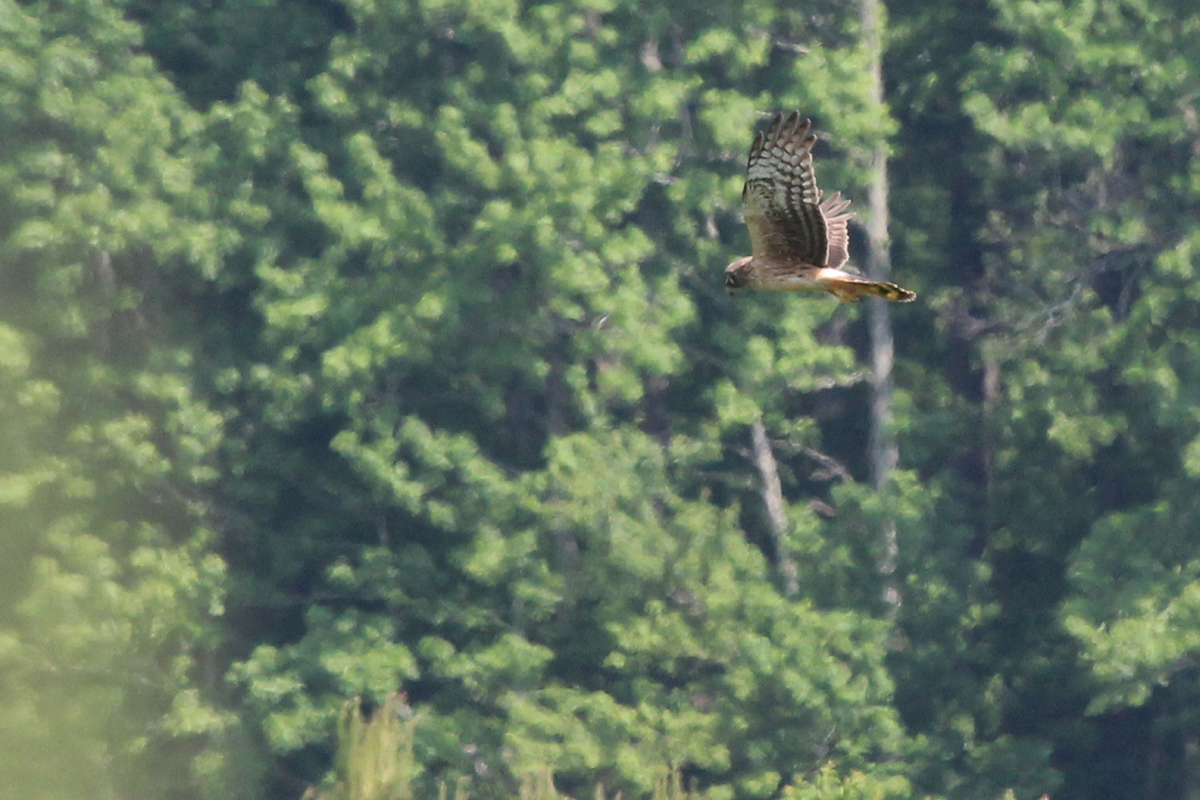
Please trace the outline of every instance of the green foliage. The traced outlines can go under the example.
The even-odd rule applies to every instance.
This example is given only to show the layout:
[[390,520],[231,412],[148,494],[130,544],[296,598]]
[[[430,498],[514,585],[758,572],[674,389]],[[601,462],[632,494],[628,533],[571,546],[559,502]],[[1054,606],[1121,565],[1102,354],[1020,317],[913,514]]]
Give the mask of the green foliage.
[[845,776],[839,775],[832,765],[827,764],[814,774],[812,779],[786,787],[781,796],[789,800],[887,800],[887,798],[913,797],[912,790],[906,781],[898,777],[881,779],[872,777],[860,772],[852,772]]
[[[813,332],[830,307],[776,303],[737,312],[716,304],[709,275],[726,261],[747,131],[756,115],[744,92],[703,89],[738,79],[786,87],[798,66],[771,58],[770,34],[731,38],[728,32],[752,23],[788,36],[812,22],[749,5],[698,16],[682,37],[671,20],[626,7],[510,6],[381,7],[349,6],[350,29],[333,30],[305,92],[278,90],[269,98],[253,82],[209,112],[225,161],[242,169],[243,197],[227,200],[231,227],[270,242],[227,262],[221,284],[254,289],[244,329],[260,331],[256,351],[221,342],[216,360],[253,357],[227,389],[241,510],[275,536],[246,531],[252,545],[226,551],[238,582],[230,605],[286,607],[287,634],[258,645],[232,669],[274,753],[292,754],[326,741],[329,719],[348,693],[380,698],[404,685],[431,704],[415,748],[433,778],[470,772],[498,782],[547,767],[566,777],[648,794],[665,761],[694,764],[737,793],[756,794],[834,751],[864,768],[899,741],[880,658],[883,629],[858,613],[784,604],[774,590],[771,567],[741,533],[737,519],[696,494],[743,489],[738,475],[710,486],[696,476],[723,458],[723,437],[745,437],[748,417],[727,414],[728,396],[789,432],[788,405],[813,388],[858,380],[849,348],[821,343]],[[834,103],[862,125],[878,122],[844,80],[850,65],[824,54],[808,67],[844,96],[787,99]],[[687,354],[708,351],[720,368],[695,376]],[[819,45],[825,54],[854,43],[835,35]],[[695,413],[677,416],[670,407],[688,396]],[[726,561],[731,571],[712,573],[704,559]],[[875,136],[860,128],[846,134],[849,144]],[[818,433],[801,422],[799,433],[815,443]]]
[[[912,648],[894,657],[900,707],[910,730],[937,736],[942,757],[962,747],[956,796],[996,796],[995,786],[1012,785],[1018,796],[1171,796],[1156,761],[1180,743],[1157,740],[1147,731],[1182,731],[1195,718],[1182,689],[1170,685],[1191,647],[1184,622],[1187,601],[1171,587],[1187,582],[1188,558],[1167,521],[1185,510],[1184,445],[1194,437],[1189,410],[1189,288],[1176,276],[1189,261],[1196,203],[1191,99],[1198,75],[1177,56],[1196,42],[1195,10],[1170,2],[1075,3],[995,1],[948,21],[926,3],[899,4],[896,61],[930,55],[939,68],[902,84],[902,125],[915,132],[898,161],[896,186],[913,201],[899,203],[898,256],[936,265],[944,289],[925,294],[940,320],[923,333],[956,369],[924,377],[913,398],[920,444],[901,444],[936,475],[938,520],[961,520],[959,542],[978,553],[977,566],[964,572],[958,552],[919,576],[918,604],[908,604]],[[952,165],[928,178],[925,158],[936,149],[958,153]],[[1037,777],[1021,788],[1008,773]],[[925,780],[923,784],[951,794],[949,785]],[[1128,713],[1128,704],[1142,706],[1147,718]],[[1110,742],[1128,743],[1118,758]]]
[[256,770],[235,753],[242,732],[236,716],[218,702],[221,677],[211,656],[222,645],[215,622],[224,611],[226,567],[214,546],[210,497],[225,418],[203,400],[179,295],[187,296],[187,271],[213,269],[219,225],[204,216],[205,194],[195,183],[204,155],[190,139],[199,125],[148,57],[135,55],[139,27],[109,5],[84,2],[1,6],[4,109],[0,114],[0,136],[5,142],[0,260],[2,267],[5,437],[2,504],[6,553],[0,597],[0,737],[6,797],[145,796],[191,797],[210,789],[237,797],[236,783]]
[[[0,522],[0,797],[294,797],[326,777],[337,796],[532,796],[769,797],[1176,797],[1185,791],[1200,702],[1193,685],[1200,630],[1194,519],[1200,444],[1197,314],[1197,11],[1180,0],[889,2],[885,107],[872,100],[856,4],[593,0],[294,3],[0,2]],[[749,132],[769,114],[792,106],[816,117],[821,184],[863,202],[869,153],[891,146],[892,261],[922,300],[897,311],[894,426],[903,458],[888,493],[867,489],[868,391],[858,311],[810,297],[726,298],[716,276],[748,244],[737,205]],[[896,525],[903,604],[893,623],[880,602],[880,525]],[[765,433],[782,491],[783,531],[768,516],[751,429]],[[390,713],[401,690],[422,710],[419,727]],[[368,721],[347,696],[384,709]]]
[[[1194,444],[1175,448],[1170,471],[1153,499],[1124,509],[1115,509],[1097,519],[1088,537],[1072,556],[1069,576],[1075,591],[1063,609],[1063,623],[1079,639],[1100,688],[1089,704],[1093,713],[1146,704],[1157,688],[1189,684],[1187,665],[1200,647],[1200,629],[1197,625],[1194,579],[1200,560],[1189,521],[1194,511],[1195,475],[1191,454]],[[1138,323],[1121,332],[1113,349],[1128,354],[1120,382],[1141,397],[1145,412],[1130,416],[1130,436],[1169,436],[1182,443],[1196,436],[1194,413],[1196,341],[1178,325],[1180,312],[1188,315],[1185,282],[1195,272],[1196,236],[1192,234],[1162,259],[1163,285],[1148,288],[1144,302],[1130,317]],[[1185,706],[1177,711],[1189,717],[1195,712]]]

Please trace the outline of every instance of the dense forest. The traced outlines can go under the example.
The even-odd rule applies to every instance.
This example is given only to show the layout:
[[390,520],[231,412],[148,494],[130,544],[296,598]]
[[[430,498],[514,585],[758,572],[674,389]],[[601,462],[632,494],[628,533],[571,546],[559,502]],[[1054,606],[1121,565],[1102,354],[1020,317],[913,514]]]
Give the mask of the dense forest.
[[[566,795],[647,799],[668,773],[709,799],[1186,800],[1200,796],[1200,172],[1200,4],[1175,0],[0,0],[0,799],[297,800],[332,774],[341,711],[350,700],[411,719],[411,782],[417,798],[516,798],[540,774]],[[919,292],[914,304],[842,304],[825,295],[726,294],[721,270],[750,247],[739,204],[749,141],[775,113],[797,109],[814,120],[820,185],[852,198],[851,262]]]

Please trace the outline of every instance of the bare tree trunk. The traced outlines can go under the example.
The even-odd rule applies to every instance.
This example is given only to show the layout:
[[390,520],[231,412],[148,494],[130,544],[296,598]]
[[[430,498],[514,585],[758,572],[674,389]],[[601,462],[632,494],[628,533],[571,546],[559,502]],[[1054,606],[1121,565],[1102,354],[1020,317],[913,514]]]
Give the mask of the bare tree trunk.
[[753,453],[755,464],[760,476],[760,490],[768,516],[768,524],[775,553],[775,561],[782,591],[787,598],[798,594],[798,566],[787,550],[786,537],[788,527],[777,463],[770,445],[762,420],[755,420],[751,427]]
[[[548,442],[567,433],[566,416],[568,397],[562,353],[566,334],[559,332],[551,342],[547,356],[549,369],[545,387],[545,428]],[[566,613],[574,606],[576,582],[574,578],[579,569],[581,552],[578,540],[572,531],[556,525],[553,529],[553,535],[557,545],[557,567],[565,578],[562,605],[559,612]],[[560,326],[556,319],[556,327]]]
[[990,536],[994,526],[995,474],[995,408],[999,392],[1000,370],[999,360],[990,350],[986,341],[982,346],[984,371],[982,384],[983,392],[983,415],[982,434],[985,504],[983,534],[983,544]]
[[1179,796],[1187,800],[1200,800],[1200,784],[1197,780],[1197,774],[1200,770],[1200,737],[1191,734],[1184,742],[1184,765],[1181,791]]
[[[885,491],[898,462],[899,455],[892,429],[892,370],[894,358],[894,345],[887,301],[871,297],[867,304],[871,365],[871,432],[869,444],[869,458],[872,486],[879,492]],[[867,273],[874,280],[888,281],[890,273],[887,155],[885,142],[879,141],[871,157],[867,215],[868,253]],[[877,107],[883,107],[882,44],[883,6],[881,0],[862,0],[861,13],[863,42],[870,56],[871,102]],[[896,576],[899,550],[895,520],[888,518],[881,527],[882,553],[878,567],[884,583],[883,594],[889,617],[895,618],[903,599]]]

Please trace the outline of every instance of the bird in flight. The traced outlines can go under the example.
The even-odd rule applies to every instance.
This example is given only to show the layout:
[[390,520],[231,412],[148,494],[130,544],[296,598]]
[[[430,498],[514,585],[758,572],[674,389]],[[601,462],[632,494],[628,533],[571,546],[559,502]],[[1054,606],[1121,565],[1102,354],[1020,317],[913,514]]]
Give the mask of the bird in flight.
[[811,121],[794,112],[786,118],[777,114],[767,133],[757,133],[749,154],[746,181],[742,196],[745,220],[751,237],[752,255],[733,260],[725,270],[725,287],[730,290],[826,291],[844,302],[855,302],[866,294],[900,302],[911,302],[917,294],[890,282],[875,281],[842,269],[848,257],[848,222],[854,212],[847,212],[850,202],[836,193],[825,199],[816,184],[811,151],[817,137],[811,131]]

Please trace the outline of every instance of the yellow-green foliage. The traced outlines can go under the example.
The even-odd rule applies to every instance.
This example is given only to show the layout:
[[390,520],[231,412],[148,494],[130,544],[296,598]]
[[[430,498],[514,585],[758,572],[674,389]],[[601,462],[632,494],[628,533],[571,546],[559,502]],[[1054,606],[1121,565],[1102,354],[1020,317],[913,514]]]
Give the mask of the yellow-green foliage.
[[415,771],[413,752],[413,738],[417,720],[401,694],[393,694],[367,718],[361,711],[361,697],[346,701],[338,720],[336,763],[333,780],[325,788],[310,790],[305,796],[311,800],[412,800]]

